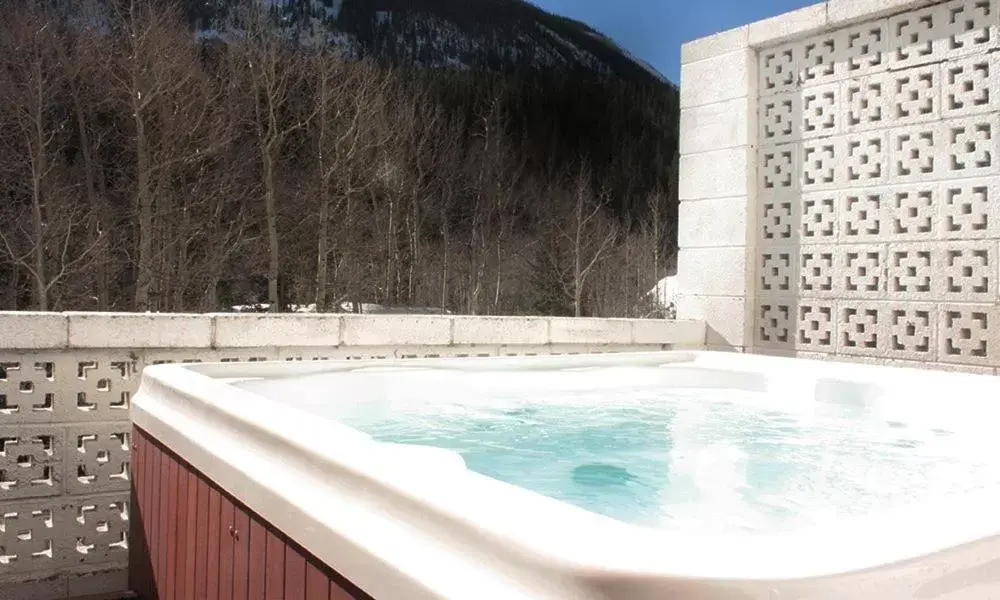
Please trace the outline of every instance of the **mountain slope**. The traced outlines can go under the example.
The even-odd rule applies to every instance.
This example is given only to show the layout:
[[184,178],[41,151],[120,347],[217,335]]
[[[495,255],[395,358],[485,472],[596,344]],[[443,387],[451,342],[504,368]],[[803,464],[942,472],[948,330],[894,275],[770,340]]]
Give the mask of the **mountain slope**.
[[[647,64],[634,58],[607,37],[580,22],[549,13],[523,0],[266,0],[280,23],[302,42],[335,44],[351,56],[375,56],[394,63],[439,68],[550,73],[554,70],[587,78],[622,79],[635,83],[663,84],[667,81]],[[233,31],[240,6],[251,0],[188,0],[186,7],[189,19],[204,34],[225,37],[227,32]]]

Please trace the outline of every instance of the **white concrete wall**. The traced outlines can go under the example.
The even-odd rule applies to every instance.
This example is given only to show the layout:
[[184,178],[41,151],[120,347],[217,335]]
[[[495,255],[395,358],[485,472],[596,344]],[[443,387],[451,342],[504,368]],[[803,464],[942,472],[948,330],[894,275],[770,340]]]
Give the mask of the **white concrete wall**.
[[996,373],[1000,358],[1000,0],[833,0],[686,44],[682,51],[681,203],[678,317],[707,319],[710,345],[768,353],[825,356]]
[[751,278],[750,252],[753,245],[752,216],[755,179],[754,161],[755,127],[756,54],[749,47],[746,27],[682,46],[681,78],[679,250],[676,292],[677,317],[702,319],[708,322],[708,347],[714,349],[733,347],[744,348],[750,335],[748,284]]
[[691,321],[413,316],[216,314],[204,315],[57,313],[0,313],[0,600],[40,600],[125,590],[126,584],[130,442],[129,403],[144,365],[172,361],[309,360],[444,356],[477,356],[657,350],[672,347],[702,347],[705,337],[705,324]]

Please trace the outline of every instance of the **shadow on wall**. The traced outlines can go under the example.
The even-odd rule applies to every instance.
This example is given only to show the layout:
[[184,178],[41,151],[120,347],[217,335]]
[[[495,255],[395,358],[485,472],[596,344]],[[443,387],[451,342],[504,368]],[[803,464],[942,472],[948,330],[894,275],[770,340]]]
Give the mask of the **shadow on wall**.
[[773,353],[814,352],[876,358],[997,366],[1000,355],[997,275],[1000,204],[1000,123],[997,112],[1000,99],[1000,40],[996,2],[952,0],[759,51],[757,244],[753,303],[755,349]]

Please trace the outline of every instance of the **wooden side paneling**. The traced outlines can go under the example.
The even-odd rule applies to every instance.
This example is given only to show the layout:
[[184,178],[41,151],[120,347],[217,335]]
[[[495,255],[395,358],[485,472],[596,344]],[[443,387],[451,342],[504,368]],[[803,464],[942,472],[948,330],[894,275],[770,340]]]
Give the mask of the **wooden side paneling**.
[[306,574],[306,559],[293,548],[285,545],[285,574],[284,579],[285,583],[284,596],[285,600],[305,600]]
[[196,560],[195,583],[195,593],[193,597],[196,600],[203,600],[207,598],[207,582],[208,572],[207,568],[208,542],[209,498],[209,488],[205,479],[199,478],[197,482],[198,489],[197,496],[197,505],[195,518],[196,526]]
[[329,593],[330,582],[326,576],[316,563],[310,562],[306,564],[305,585],[305,600],[329,600]]
[[188,488],[187,493],[186,510],[184,516],[183,528],[186,533],[183,544],[179,550],[185,558],[182,578],[183,594],[182,598],[186,600],[195,598],[195,590],[197,566],[197,556],[196,549],[198,536],[197,527],[197,512],[199,483],[197,475],[191,471],[185,470]]
[[[187,590],[188,555],[187,546],[189,541],[187,522],[189,495],[189,473],[181,467],[178,473],[177,505],[177,520],[176,527],[177,543],[175,549],[175,597],[179,600],[189,598]],[[193,566],[193,555],[191,555],[191,563]]]
[[180,469],[177,461],[168,461],[168,484],[166,493],[161,501],[167,506],[161,521],[165,523],[164,536],[173,543],[166,549],[165,564],[165,585],[166,589],[165,596],[168,600],[177,600],[176,555],[178,538],[176,529],[177,525],[177,500],[179,489],[178,473]]
[[249,600],[263,600],[265,596],[267,530],[261,521],[251,516],[250,521],[249,560],[249,583]]
[[148,445],[137,438],[132,437],[133,453],[130,467],[132,480],[130,521],[129,580],[129,588],[145,598],[151,597],[149,586],[152,580],[149,568],[148,561],[150,555],[146,538],[144,516],[139,507],[148,504],[148,498],[146,468],[149,464],[148,455]]
[[265,595],[266,599],[275,598],[283,598],[285,589],[284,578],[285,547],[284,543],[278,535],[276,531],[268,530],[266,534],[265,567]]
[[207,550],[206,581],[206,597],[211,600],[218,598],[220,573],[219,569],[220,537],[220,506],[221,500],[219,491],[214,486],[210,486],[209,491],[208,509]]
[[162,453],[158,446],[154,446],[151,450],[152,457],[151,476],[152,482],[150,500],[150,529],[149,542],[151,553],[150,560],[153,572],[154,588],[158,588],[164,585],[161,567],[162,559],[165,549],[165,541],[161,536],[161,509],[161,502],[164,486],[164,474],[166,470],[163,466]]
[[234,536],[232,570],[233,588],[233,600],[250,600],[250,519],[246,512],[241,511],[238,507],[234,507]]
[[370,600],[369,596],[313,556],[140,429],[133,430],[132,544],[130,550],[130,587],[147,600]]
[[234,506],[227,495],[222,495],[220,501],[219,535],[220,539],[219,562],[219,592],[218,597],[228,599],[233,597],[233,561],[235,541]]

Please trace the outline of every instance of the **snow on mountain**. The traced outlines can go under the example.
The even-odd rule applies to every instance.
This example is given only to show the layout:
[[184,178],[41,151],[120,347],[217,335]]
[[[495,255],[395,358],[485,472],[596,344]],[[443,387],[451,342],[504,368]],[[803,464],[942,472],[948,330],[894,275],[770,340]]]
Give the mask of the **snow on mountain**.
[[233,29],[233,18],[242,2],[264,2],[268,4],[279,25],[300,42],[310,44],[320,41],[341,47],[347,56],[372,55],[395,62],[426,68],[557,71],[604,78],[615,77],[651,84],[670,84],[654,68],[630,54],[605,36],[582,23],[546,12],[522,0],[188,0],[189,13],[202,38],[227,39],[226,32]]
[[670,83],[669,80],[658,71],[649,63],[641,58],[637,57],[605,35],[595,31],[590,31],[589,35],[612,48],[634,62],[645,70],[656,79],[664,83]]

